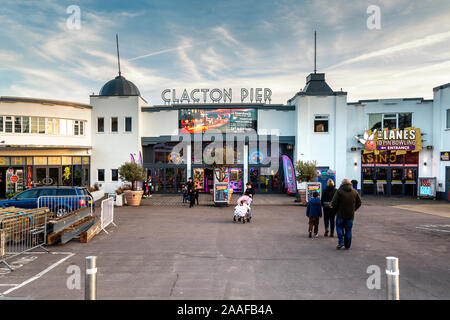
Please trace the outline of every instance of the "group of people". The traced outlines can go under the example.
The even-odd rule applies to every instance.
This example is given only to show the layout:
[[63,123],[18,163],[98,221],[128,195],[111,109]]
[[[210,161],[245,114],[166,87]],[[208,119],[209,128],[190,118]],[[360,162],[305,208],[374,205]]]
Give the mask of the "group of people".
[[325,231],[324,236],[334,237],[334,231],[335,227],[338,238],[338,244],[336,249],[350,249],[352,238],[352,230],[355,213],[361,205],[361,199],[359,193],[353,188],[350,179],[343,179],[341,186],[336,190],[333,179],[327,180],[327,186],[324,191],[320,200],[318,191],[313,193],[313,198],[307,204],[306,216],[309,218],[309,238],[312,238],[314,232],[314,237],[318,237],[319,221],[322,216],[323,211]]

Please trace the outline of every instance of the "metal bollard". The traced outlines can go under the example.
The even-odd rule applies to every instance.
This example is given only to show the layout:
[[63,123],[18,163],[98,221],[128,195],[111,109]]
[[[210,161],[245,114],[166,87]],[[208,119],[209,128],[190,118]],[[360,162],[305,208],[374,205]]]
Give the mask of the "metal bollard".
[[96,300],[97,294],[97,279],[96,256],[88,256],[86,258],[85,291],[85,300]]
[[399,259],[395,257],[386,257],[386,264],[387,286],[387,300],[400,300],[399,287],[399,276],[400,272],[399,271]]

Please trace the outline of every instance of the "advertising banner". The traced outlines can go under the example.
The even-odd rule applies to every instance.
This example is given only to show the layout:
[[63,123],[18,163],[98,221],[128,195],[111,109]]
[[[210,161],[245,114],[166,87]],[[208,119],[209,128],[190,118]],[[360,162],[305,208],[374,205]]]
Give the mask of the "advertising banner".
[[247,132],[251,130],[256,130],[257,110],[255,109],[181,109],[179,112],[179,125],[180,133],[192,133],[205,132],[212,129],[218,130],[222,132],[243,133]]
[[229,198],[228,187],[228,183],[226,182],[216,182],[214,186],[214,202],[217,203],[228,203]]
[[356,136],[356,137],[360,143],[364,144],[364,153],[369,153],[373,152],[377,154],[381,152],[388,151],[395,152],[397,155],[406,154],[407,151],[418,152],[422,151],[422,141],[420,128],[410,127],[409,128],[399,129],[392,129],[374,130],[373,133],[370,129],[364,133],[363,138]]
[[321,190],[322,192],[321,183],[319,182],[308,182],[306,185],[306,200],[307,202],[311,199],[313,198],[313,194],[316,190],[319,194],[319,198],[321,198]]
[[436,198],[436,187],[437,179],[434,177],[419,177],[418,186],[418,197],[421,198]]

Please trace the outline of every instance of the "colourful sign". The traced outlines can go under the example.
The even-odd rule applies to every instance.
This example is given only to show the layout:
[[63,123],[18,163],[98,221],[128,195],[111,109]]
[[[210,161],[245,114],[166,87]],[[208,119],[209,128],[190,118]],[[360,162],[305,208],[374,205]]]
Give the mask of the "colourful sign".
[[9,176],[9,182],[14,183],[18,182],[19,178],[18,176],[14,174],[14,175]]
[[441,152],[440,155],[441,161],[450,161],[450,152]]
[[379,130],[375,129],[373,132],[370,130],[366,130],[362,138],[355,136],[355,137],[360,143],[364,144],[364,153],[375,152],[376,155],[381,151],[390,151],[395,152],[398,154],[405,154],[407,151],[418,152],[422,150],[422,144],[420,128],[410,127],[409,128],[399,129],[387,129]]

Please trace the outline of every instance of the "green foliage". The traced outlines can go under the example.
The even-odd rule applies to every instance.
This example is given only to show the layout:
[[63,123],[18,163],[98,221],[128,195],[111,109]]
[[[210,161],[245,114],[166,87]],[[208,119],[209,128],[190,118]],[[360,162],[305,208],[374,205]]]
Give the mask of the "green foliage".
[[118,170],[120,179],[131,183],[132,190],[134,190],[134,186],[136,181],[144,181],[145,179],[145,174],[144,170],[141,166],[136,163],[129,162],[125,162]]
[[316,170],[317,162],[315,161],[306,161],[299,160],[296,164],[295,171],[296,169],[296,180],[299,182],[314,182],[317,176],[318,175]]
[[7,199],[10,199],[15,196],[19,193],[21,192],[12,192],[14,193],[10,193],[6,195]]

